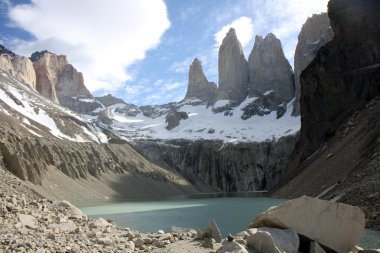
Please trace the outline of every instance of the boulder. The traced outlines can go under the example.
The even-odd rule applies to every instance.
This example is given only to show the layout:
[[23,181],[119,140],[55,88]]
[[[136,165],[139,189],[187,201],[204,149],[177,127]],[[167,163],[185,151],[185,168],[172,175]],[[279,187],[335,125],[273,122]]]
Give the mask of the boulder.
[[265,226],[279,228],[293,228],[301,235],[306,237],[330,248],[338,252],[349,252],[355,245],[365,228],[365,217],[360,208],[340,203],[334,203],[327,201],[305,196],[289,201],[279,206],[273,207],[255,217],[257,218],[248,226],[254,228]]
[[58,201],[54,203],[54,204],[62,210],[68,218],[75,219],[80,219],[87,216],[82,212],[82,211],[73,205],[69,202],[65,200],[61,201]]
[[25,228],[33,229],[37,229],[37,221],[33,216],[25,214],[22,214],[18,213],[17,216],[18,221],[22,224],[20,225],[27,227]]
[[97,219],[92,221],[89,226],[91,228],[98,228],[103,229],[107,227],[112,225],[112,224],[108,222],[104,219],[103,218],[99,218]]
[[300,242],[297,232],[293,229],[281,229],[262,227],[258,229],[257,228],[256,232],[246,238],[248,247],[249,247],[260,253],[280,253],[284,252],[289,253],[298,253],[298,250]]
[[222,240],[221,232],[220,231],[215,221],[213,220],[214,219],[210,220],[207,226],[207,230],[209,234],[210,234],[212,238],[214,238],[216,242],[220,243]]
[[67,233],[74,232],[77,228],[77,227],[73,221],[69,220],[67,222],[63,223],[57,223],[49,224],[48,227],[49,229],[58,230],[58,232],[69,232]]
[[248,253],[248,252],[245,248],[245,247],[236,242],[226,242],[215,252],[218,253]]

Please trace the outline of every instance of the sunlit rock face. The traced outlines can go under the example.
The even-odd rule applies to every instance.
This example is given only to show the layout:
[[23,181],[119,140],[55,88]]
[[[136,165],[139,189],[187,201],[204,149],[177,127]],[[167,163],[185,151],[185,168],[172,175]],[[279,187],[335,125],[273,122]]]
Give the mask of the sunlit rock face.
[[43,51],[41,52],[35,52],[31,57],[36,74],[37,80],[36,88],[39,93],[55,102],[60,104],[80,113],[84,113],[92,111],[101,105],[93,100],[93,97],[85,86],[82,73],[77,71],[72,65],[68,63],[66,56],[53,54],[47,51]]
[[281,42],[274,34],[270,33],[264,37],[256,36],[254,46],[251,52],[248,60],[249,72],[249,78],[248,95],[251,97],[256,97],[264,94],[267,92],[273,93],[273,99],[275,103],[279,104],[283,102],[289,102],[294,96],[294,83],[293,72],[291,67],[283,52]]
[[214,101],[216,97],[217,87],[215,83],[208,81],[203,71],[202,65],[200,61],[196,58],[191,65],[189,71],[189,82],[188,87],[185,98],[186,99],[196,98],[205,101],[210,102]]
[[0,69],[16,77],[20,81],[34,89],[36,89],[36,77],[32,62],[28,57],[19,56],[15,54],[0,44]]
[[244,56],[243,50],[240,42],[238,41],[235,30],[231,28],[224,39],[220,47],[219,52],[218,64],[219,76],[219,85],[218,98],[232,100],[237,102],[241,102],[246,98],[247,94],[247,88],[249,76],[248,73],[248,65],[246,60]]

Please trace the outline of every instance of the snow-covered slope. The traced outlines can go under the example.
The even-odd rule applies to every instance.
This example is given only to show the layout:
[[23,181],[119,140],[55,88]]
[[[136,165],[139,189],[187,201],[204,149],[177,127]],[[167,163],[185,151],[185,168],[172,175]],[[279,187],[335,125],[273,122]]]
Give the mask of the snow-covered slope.
[[64,107],[58,105],[40,95],[34,90],[20,82],[11,75],[0,70],[0,113],[10,116],[14,120],[18,120],[21,126],[34,136],[41,137],[52,135],[57,138],[65,140],[80,142],[107,142],[107,138],[100,128],[96,124]]
[[[263,116],[254,115],[245,120],[241,119],[244,113],[244,109],[253,104],[257,98],[248,98],[239,105],[233,105],[227,100],[219,100],[213,106],[196,99],[190,99],[175,103],[158,106],[152,106],[138,107],[127,104],[116,104],[96,110],[96,114],[102,114],[102,119],[107,118],[107,122],[104,121],[104,127],[130,140],[137,139],[159,139],[163,140],[178,139],[182,139],[197,140],[201,139],[210,140],[223,140],[226,142],[259,142],[267,140],[274,140],[284,136],[296,134],[300,127],[300,117],[291,117],[292,105],[291,101],[287,106],[285,114],[278,118],[276,111],[269,112]],[[170,130],[167,129],[168,124],[168,114],[172,114],[177,112],[186,113],[188,118],[179,120],[179,125]],[[88,116],[88,120],[99,121],[93,116]]]

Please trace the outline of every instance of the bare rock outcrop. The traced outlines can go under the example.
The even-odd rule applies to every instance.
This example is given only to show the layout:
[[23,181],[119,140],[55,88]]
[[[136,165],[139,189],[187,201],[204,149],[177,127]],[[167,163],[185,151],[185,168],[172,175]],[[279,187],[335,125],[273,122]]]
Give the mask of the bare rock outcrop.
[[200,99],[204,101],[211,102],[215,100],[217,92],[217,84],[208,81],[205,75],[200,61],[196,58],[195,58],[189,69],[189,82],[186,94],[185,99],[196,98]]
[[254,46],[249,56],[248,62],[249,70],[249,80],[248,95],[251,97],[256,97],[267,92],[272,92],[274,96],[274,101],[278,104],[285,102],[289,102],[294,96],[294,78],[292,69],[288,61],[285,57],[280,40],[279,41],[274,34],[270,33],[264,37],[256,36]]
[[31,57],[36,74],[37,82],[36,88],[39,93],[44,96],[59,104],[81,113],[84,113],[92,111],[98,107],[100,107],[99,103],[95,102],[92,96],[85,86],[82,73],[78,72],[72,65],[68,63],[66,56],[53,54],[47,51],[33,53]]
[[301,75],[301,82],[302,88],[300,104],[302,113],[301,122],[302,126],[300,140],[300,145],[302,152],[301,160],[305,160],[319,148],[329,137],[333,136],[342,123],[357,110],[361,108],[373,98],[380,94],[380,33],[379,20],[380,2],[371,0],[360,1],[354,0],[330,0],[328,7],[328,13],[335,38],[319,50],[316,57]]
[[330,25],[330,21],[327,13],[323,13],[319,14],[314,14],[311,18],[310,16],[302,27],[301,31],[298,37],[298,42],[295,53],[294,60],[294,68],[295,90],[296,98],[294,104],[292,115],[297,116],[300,114],[299,103],[301,89],[300,84],[300,76],[302,72],[312,61],[315,57],[319,49],[325,44],[333,38],[333,31]]
[[203,140],[196,141],[186,140],[159,141],[149,140],[135,140],[133,144],[137,150],[150,160],[164,167],[179,171],[187,180],[196,185],[201,187],[208,186],[229,192],[240,191],[267,190],[273,187],[280,179],[285,168],[286,164],[295,144],[296,138],[293,136],[287,136],[275,141],[269,141],[258,143],[243,143],[233,144],[223,143],[223,141]]
[[1,45],[0,46],[0,69],[1,69],[13,76],[22,82],[23,82],[32,88],[36,90],[36,77],[32,62],[28,57],[19,56],[15,54]]
[[241,102],[246,98],[247,94],[247,86],[249,77],[248,72],[248,65],[246,60],[244,54],[241,44],[237,38],[235,30],[232,27],[224,38],[219,50],[218,66],[219,76],[219,85],[218,98],[232,100],[236,102]]
[[116,104],[125,104],[124,100],[113,96],[111,94],[107,94],[107,95],[99,97],[96,97],[96,100],[100,101],[103,105],[107,107]]

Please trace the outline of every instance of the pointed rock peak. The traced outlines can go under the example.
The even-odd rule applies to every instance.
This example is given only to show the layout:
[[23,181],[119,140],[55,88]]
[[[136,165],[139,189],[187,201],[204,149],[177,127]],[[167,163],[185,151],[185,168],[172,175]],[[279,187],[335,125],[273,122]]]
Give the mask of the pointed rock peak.
[[201,62],[198,58],[195,58],[193,62],[190,67],[189,74],[189,83],[192,84],[198,83],[204,81],[208,82],[207,81],[207,79],[204,74]]
[[37,61],[46,55],[49,55],[55,57],[63,64],[68,64],[68,63],[67,59],[65,55],[58,55],[47,50],[42,50],[44,51],[37,51],[32,54],[30,58],[31,58],[32,62],[36,62]]
[[276,34],[270,33],[268,33],[265,38],[266,39],[272,40],[275,39],[277,40],[278,38],[274,35]]
[[230,36],[237,37],[235,29],[231,27],[228,32],[227,35],[228,38]]
[[0,55],[5,54],[11,55],[12,56],[16,56],[14,55],[16,54],[11,51],[7,49],[7,48],[0,44]]
[[32,54],[31,57],[32,62],[34,62],[41,58],[42,57],[46,54],[53,54],[47,50],[42,50],[44,51],[37,51]]

